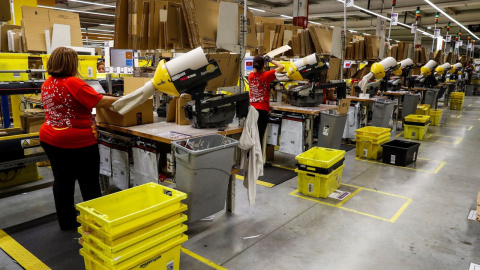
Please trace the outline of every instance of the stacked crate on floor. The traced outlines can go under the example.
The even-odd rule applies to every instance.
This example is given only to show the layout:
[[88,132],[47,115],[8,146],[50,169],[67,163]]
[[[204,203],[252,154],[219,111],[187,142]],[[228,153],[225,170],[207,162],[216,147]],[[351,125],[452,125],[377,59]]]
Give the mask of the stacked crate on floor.
[[465,96],[465,93],[463,92],[452,92],[450,96],[450,109],[453,110],[460,110],[462,109]]
[[149,183],[103,197],[78,204],[76,208],[81,213],[77,219],[81,226],[77,229],[82,236],[80,242],[83,246],[79,253],[84,257],[86,270],[154,269],[167,270],[179,270],[180,251],[182,243],[189,239],[185,234],[187,227],[183,222],[187,221],[187,216],[181,213],[187,210],[187,206],[180,202],[188,197],[184,193],[153,183]]
[[441,119],[443,114],[443,110],[439,109],[431,109],[430,112],[430,124],[433,126],[439,126],[440,124]]
[[340,187],[343,170],[344,166],[343,163],[345,159],[345,151],[333,149],[317,147],[314,147],[309,150],[297,156],[296,159],[298,162],[296,171],[298,174],[298,187],[299,193],[316,198],[326,198],[337,189]]
[[356,130],[355,140],[356,142],[356,156],[374,160],[376,160],[382,156],[382,149],[381,145],[389,141],[390,139],[391,132],[390,128],[385,128],[369,126],[370,127],[364,127]]
[[429,124],[430,116],[426,115],[410,115],[406,117],[405,116],[404,127],[405,129],[404,134],[404,138],[407,139],[423,140],[426,137],[428,129]]
[[428,104],[424,104],[422,105],[417,105],[416,113],[414,114],[419,115],[428,115],[426,116],[430,115],[430,107],[432,107]]

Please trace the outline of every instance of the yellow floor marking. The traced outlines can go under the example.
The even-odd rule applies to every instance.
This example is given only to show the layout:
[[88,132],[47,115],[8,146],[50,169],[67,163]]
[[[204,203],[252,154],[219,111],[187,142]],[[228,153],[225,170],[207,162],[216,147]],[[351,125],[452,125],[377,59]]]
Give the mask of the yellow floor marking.
[[[455,142],[439,141],[438,140],[434,142],[452,144],[459,144],[463,139],[463,137],[457,136],[437,135],[439,134],[427,134],[427,135],[423,140],[423,141],[427,141],[433,136],[446,137],[457,138],[459,139]],[[405,133],[403,132],[399,134],[394,137],[399,137]],[[471,127],[473,127],[472,125]],[[412,140],[414,140],[413,138]]]
[[[266,182],[259,180],[256,181],[257,185],[265,186],[266,187],[271,188],[275,186],[274,184]],[[238,175],[236,175],[236,179],[244,181],[242,180],[244,180],[244,176]]]
[[271,165],[274,167],[276,167],[289,170],[294,171],[295,169],[296,168],[292,168],[280,165],[274,164]]
[[[344,204],[352,198],[361,191],[364,189],[362,187],[358,187],[357,190],[356,190],[353,192],[346,198],[336,205],[338,207],[342,206]],[[341,185],[345,185],[347,186],[349,185],[343,184]]]
[[0,230],[0,248],[17,262],[24,268],[28,270],[42,270],[51,269],[16,241],[2,230]]
[[[398,168],[411,170],[424,172],[436,174],[440,171],[441,167],[442,169],[446,163],[447,162],[436,160],[431,160],[440,162],[440,165],[434,170],[436,171],[429,171],[420,169],[405,167],[392,165],[390,164],[386,164],[382,162],[378,162],[373,160],[364,159],[357,157],[356,160],[382,165],[394,167]],[[420,159],[424,159],[422,158],[417,158]]]
[[405,133],[403,132],[401,132],[401,133],[395,136],[395,137],[399,137]]
[[197,254],[183,247],[181,249],[182,252],[191,257],[196,259],[209,266],[215,269],[220,270],[229,270],[209,260],[204,258]]
[[390,196],[395,197],[396,197],[408,200],[410,198],[403,196],[394,194],[381,191],[380,191],[373,189],[362,187],[354,185],[342,183],[342,185],[343,185],[356,188],[361,189],[372,192],[374,192]]
[[[336,205],[316,200],[316,199],[305,196],[299,195],[301,193],[298,193],[298,189],[294,190],[289,195],[300,198],[308,200],[325,205],[348,211],[369,217],[376,219],[393,223],[398,220],[400,216],[406,209],[413,200],[410,198],[405,197],[391,194],[393,195],[393,196],[402,198],[408,200],[402,206],[394,215],[393,217],[389,219],[377,216],[345,207],[340,204],[340,203]],[[367,190],[375,192],[377,192],[377,191],[364,188],[360,187],[359,186],[356,192],[354,192],[355,194],[361,191],[362,190]],[[351,186],[353,187],[357,187],[352,185],[342,184],[343,185]],[[380,192],[378,192],[384,194],[389,195],[388,193]],[[350,195],[348,196],[351,198],[354,196]]]
[[471,126],[467,129],[470,131],[473,127],[474,126]]

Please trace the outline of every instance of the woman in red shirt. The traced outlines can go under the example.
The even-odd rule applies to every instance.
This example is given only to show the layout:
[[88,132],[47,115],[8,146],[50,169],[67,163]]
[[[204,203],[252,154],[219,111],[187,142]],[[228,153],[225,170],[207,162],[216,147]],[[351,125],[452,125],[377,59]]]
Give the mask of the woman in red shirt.
[[[253,60],[253,72],[250,73],[248,78],[249,84],[249,94],[250,104],[258,111],[259,115],[257,123],[260,137],[260,142],[263,148],[263,139],[268,122],[270,107],[270,83],[276,78],[275,73],[283,72],[284,66],[273,60],[268,55],[264,56],[256,55]],[[265,61],[270,62],[276,66],[276,70],[264,71]]]
[[78,77],[78,54],[72,49],[60,47],[53,51],[47,63],[47,72],[51,75],[43,84],[41,88],[42,99],[46,117],[46,121],[41,127],[39,136],[41,144],[50,161],[54,177],[53,191],[58,221],[62,231],[77,227],[75,207],[74,203],[75,181],[78,180],[83,200],[90,200],[101,196],[99,177],[100,156],[96,138],[95,120],[91,112],[93,107],[102,108],[108,108],[119,98],[102,95],[98,93],[86,83]]

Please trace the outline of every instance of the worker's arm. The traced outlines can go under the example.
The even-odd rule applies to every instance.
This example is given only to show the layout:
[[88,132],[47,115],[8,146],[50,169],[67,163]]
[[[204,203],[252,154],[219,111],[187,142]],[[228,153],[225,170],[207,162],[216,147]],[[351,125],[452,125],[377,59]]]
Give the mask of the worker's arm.
[[274,60],[273,60],[270,62],[276,66],[276,73],[280,73],[284,70],[284,66],[278,62]]
[[101,100],[97,103],[95,107],[98,108],[110,108],[114,102],[118,100],[119,98],[120,97],[110,96],[106,96],[104,95]]

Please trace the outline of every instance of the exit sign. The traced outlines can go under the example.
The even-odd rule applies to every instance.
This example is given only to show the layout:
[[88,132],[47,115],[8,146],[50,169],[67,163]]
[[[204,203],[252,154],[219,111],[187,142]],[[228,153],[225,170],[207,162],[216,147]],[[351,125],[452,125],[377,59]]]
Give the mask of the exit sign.
[[480,24],[476,24],[472,25],[468,25],[468,29],[473,32],[480,32]]

